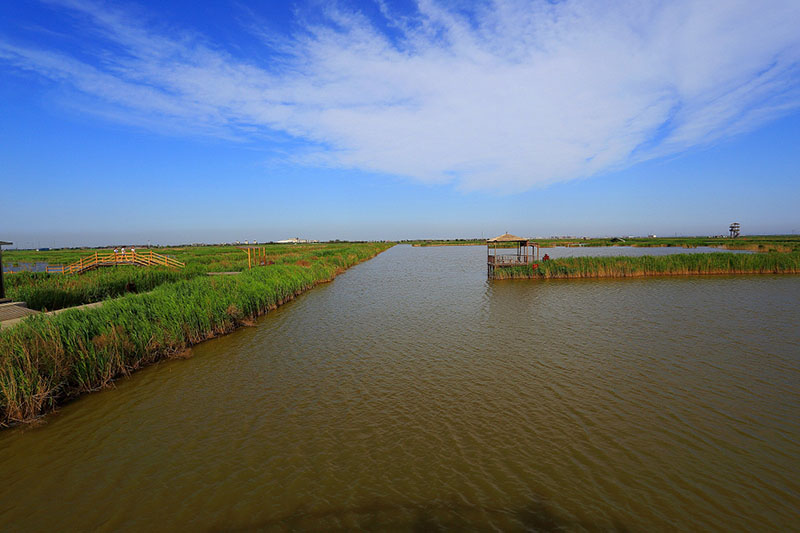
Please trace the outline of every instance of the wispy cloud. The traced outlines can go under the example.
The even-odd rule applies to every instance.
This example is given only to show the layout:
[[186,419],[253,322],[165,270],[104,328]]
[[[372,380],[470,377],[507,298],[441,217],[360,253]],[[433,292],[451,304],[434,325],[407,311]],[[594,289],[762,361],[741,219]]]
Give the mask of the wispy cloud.
[[0,60],[15,68],[34,71],[97,100],[106,115],[140,124],[207,135],[263,142],[264,135],[282,132],[307,143],[298,162],[395,174],[427,182],[454,182],[465,188],[511,191],[593,175],[654,157],[672,154],[745,131],[800,107],[800,3],[794,0],[768,2],[615,2],[577,1],[560,3],[501,1],[483,4],[470,13],[452,11],[431,0],[421,0],[413,13],[398,14],[388,2],[377,5],[387,20],[376,21],[346,5],[330,8],[294,35],[279,35],[260,27],[249,28],[265,43],[261,60],[235,53],[231,43],[212,42],[186,28],[181,34],[151,25],[142,17],[81,0],[67,0],[55,5],[78,16],[89,36],[81,53],[0,40]]

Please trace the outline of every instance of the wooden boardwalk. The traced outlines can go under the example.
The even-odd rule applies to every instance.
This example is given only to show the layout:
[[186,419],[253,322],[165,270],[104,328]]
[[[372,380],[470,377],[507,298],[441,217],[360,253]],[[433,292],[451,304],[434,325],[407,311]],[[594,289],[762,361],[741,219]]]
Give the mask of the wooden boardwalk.
[[6,327],[20,321],[27,316],[38,313],[38,311],[28,309],[24,302],[8,302],[6,303],[0,303],[0,324],[2,327]]
[[68,265],[54,265],[46,267],[46,272],[51,273],[74,274],[80,274],[99,267],[123,265],[132,265],[145,267],[158,266],[163,266],[171,268],[184,268],[185,264],[170,257],[159,254],[151,250],[146,252],[133,252],[129,251],[124,253],[118,252],[101,253],[97,252]]
[[[0,329],[6,329],[19,323],[28,316],[35,314],[56,315],[67,311],[76,310],[90,309],[102,306],[105,301],[101,301],[82,305],[60,309],[53,311],[41,312],[23,307],[26,313],[15,318],[10,318],[12,312],[5,316],[0,308]],[[16,302],[17,305],[24,302]]]

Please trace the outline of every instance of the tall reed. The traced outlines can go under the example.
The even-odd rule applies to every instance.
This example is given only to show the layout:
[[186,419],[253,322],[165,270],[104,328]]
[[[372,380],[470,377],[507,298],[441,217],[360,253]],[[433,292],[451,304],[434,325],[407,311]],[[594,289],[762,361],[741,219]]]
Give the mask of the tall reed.
[[609,278],[680,275],[729,274],[769,274],[800,273],[800,252],[787,253],[747,254],[721,253],[626,257],[621,256],[601,257],[568,257],[539,262],[538,268],[518,267],[497,269],[495,279],[513,279],[517,278],[540,279],[579,278]]
[[119,266],[111,268],[104,268],[78,275],[21,272],[7,276],[7,294],[12,299],[26,302],[29,308],[39,310],[55,310],[99,301],[130,292],[146,292],[162,284],[195,277],[206,273],[203,268],[195,266],[181,270],[174,270],[163,267],[144,268],[133,266]]

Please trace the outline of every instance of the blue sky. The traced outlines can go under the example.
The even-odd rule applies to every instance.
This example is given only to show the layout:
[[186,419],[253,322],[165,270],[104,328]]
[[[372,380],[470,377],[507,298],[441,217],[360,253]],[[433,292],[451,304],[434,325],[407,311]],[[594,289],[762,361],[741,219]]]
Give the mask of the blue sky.
[[465,2],[252,2],[231,6],[216,2],[141,2],[118,5],[80,0],[0,3],[0,237],[24,247],[140,243],[216,242],[248,239],[273,240],[296,236],[321,240],[486,237],[507,231],[528,236],[573,235],[702,235],[723,233],[730,222],[739,221],[745,234],[800,232],[800,36],[800,2],[751,2]]

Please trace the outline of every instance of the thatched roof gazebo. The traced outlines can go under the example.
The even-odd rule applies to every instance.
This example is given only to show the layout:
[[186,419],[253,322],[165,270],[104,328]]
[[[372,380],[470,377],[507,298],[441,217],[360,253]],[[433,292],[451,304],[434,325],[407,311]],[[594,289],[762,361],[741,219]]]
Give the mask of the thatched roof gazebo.
[[516,236],[509,233],[505,233],[501,235],[487,240],[487,243],[515,243],[528,242],[528,239]]
[[[505,232],[504,234],[487,240],[487,255],[488,275],[490,279],[494,278],[495,269],[505,267],[524,266],[531,265],[535,267],[535,262],[539,260],[539,247],[538,243],[532,242],[528,239],[516,236]],[[498,253],[498,250],[509,250],[509,252],[502,253]]]

